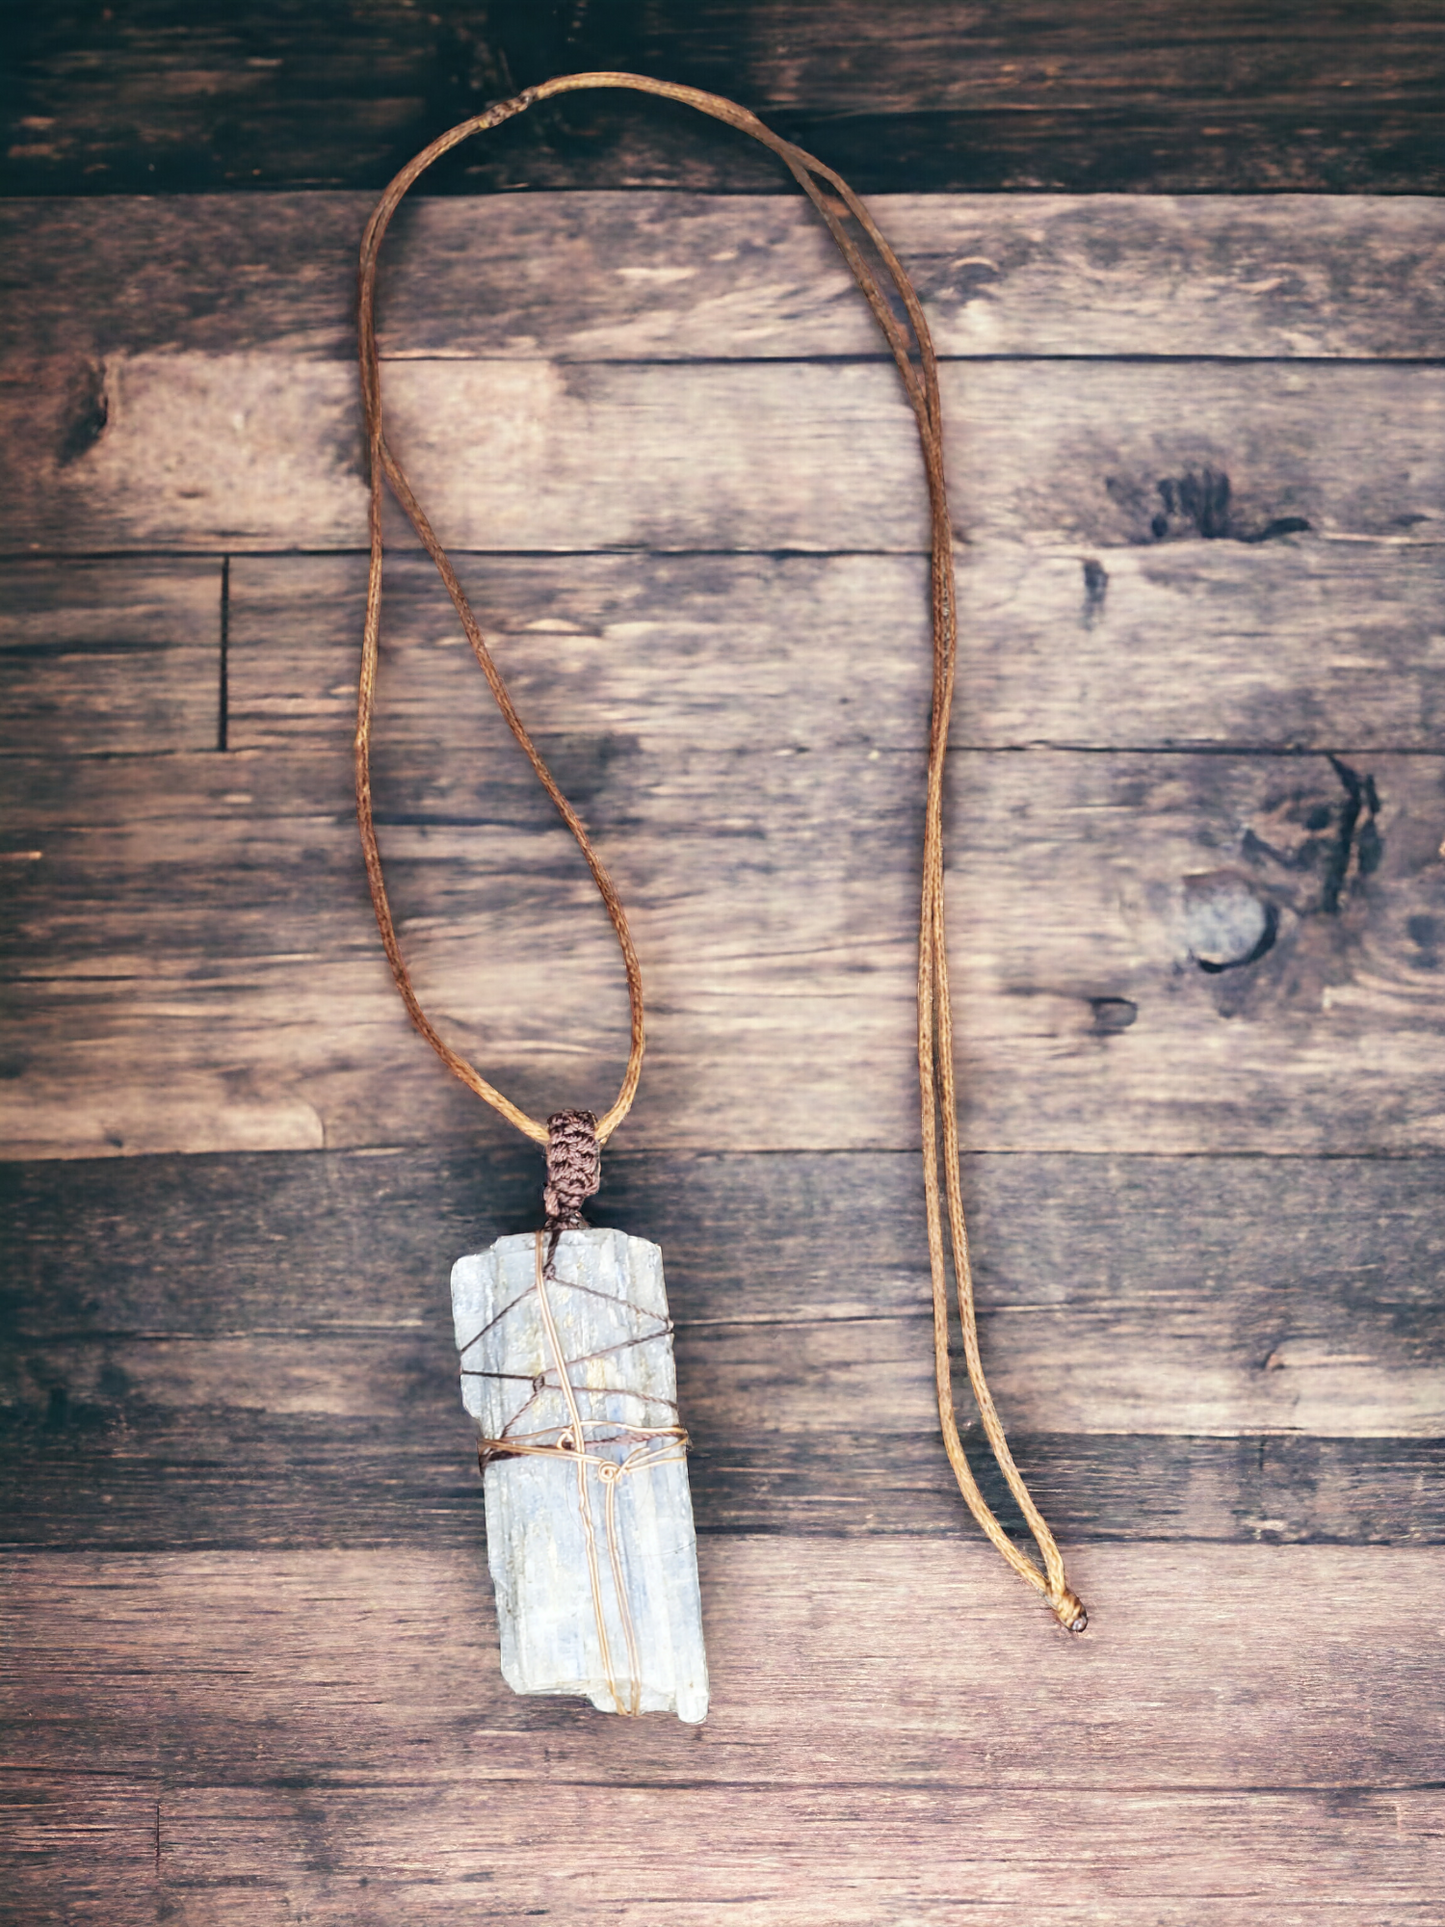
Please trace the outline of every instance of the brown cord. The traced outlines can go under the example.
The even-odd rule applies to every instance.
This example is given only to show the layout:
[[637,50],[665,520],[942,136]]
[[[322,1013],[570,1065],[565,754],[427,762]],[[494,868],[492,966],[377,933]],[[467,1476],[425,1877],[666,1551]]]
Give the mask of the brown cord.
[[[385,439],[374,305],[378,250],[401,199],[424,171],[453,147],[542,101],[572,91],[618,87],[677,101],[743,131],[778,155],[813,203],[847,262],[891,350],[917,423],[930,502],[934,671],[927,786],[918,972],[918,1039],[925,1191],[933,1302],[937,1397],[946,1451],[971,1514],[1010,1566],[1045,1598],[1062,1625],[1078,1633],[1087,1623],[1083,1607],[1067,1584],[1062,1557],[1014,1462],[982,1369],[963,1204],[944,913],[943,782],[956,670],[957,629],[951,528],[946,495],[942,420],[936,356],[918,294],[866,208],[836,172],[773,132],[743,106],[692,88],[622,72],[557,76],[452,128],[411,160],[389,184],[367,226],[361,251],[359,328],[361,381],[371,473],[371,554],[355,749],[358,815],[372,900],[392,973],[412,1020],[455,1075],[536,1142],[550,1144],[550,1131],[510,1102],[440,1037],[420,1007],[400,951],[385,891],[372,814],[369,757],[381,609],[383,484],[388,482],[440,573],[499,708],[545,789],[577,841],[617,932],[626,970],[631,1014],[631,1048],[618,1098],[596,1125],[596,1143],[604,1144],[626,1115],[638,1085],[644,1042],[640,972],[621,902],[576,813],[560,791],[519,718],[452,566]],[[954,1407],[949,1350],[945,1205],[968,1375],[988,1443],[1038,1548],[1043,1569],[1015,1547],[982,1496],[963,1450]],[[887,271],[883,281],[843,223],[850,215]],[[896,315],[888,283],[902,305],[908,327]]]

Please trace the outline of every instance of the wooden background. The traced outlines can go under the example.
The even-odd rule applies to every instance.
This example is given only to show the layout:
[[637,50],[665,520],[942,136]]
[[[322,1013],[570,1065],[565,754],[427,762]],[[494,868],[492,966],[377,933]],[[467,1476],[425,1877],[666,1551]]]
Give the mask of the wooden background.
[[[571,1927],[1431,1926],[1445,1921],[1442,1293],[1445,1033],[1445,550],[1443,22],[1433,7],[860,6],[748,0],[568,7],[57,5],[8,16],[0,345],[1,1212],[4,1218],[5,1921],[248,1927],[554,1919]],[[366,516],[351,339],[355,247],[373,195],[410,148],[487,98],[560,68],[635,66],[738,95],[865,187],[925,296],[944,365],[966,651],[949,800],[950,910],[985,1355],[1019,1458],[1066,1547],[1092,1625],[1071,1641],[981,1543],[951,1486],[933,1415],[910,1027],[928,650],[924,503],[911,417],[832,246],[755,152],[657,102],[569,101],[466,151],[394,231],[381,314],[396,437],[483,614],[525,714],[596,834],[631,911],[650,996],[651,1055],[595,1214],[665,1246],[697,1508],[716,1709],[700,1731],[511,1696],[503,1685],[445,1288],[452,1257],[535,1221],[539,1160],[448,1078],[407,1024],[379,954],[352,821],[349,748]],[[609,1100],[626,1041],[621,967],[578,860],[495,717],[429,567],[401,544],[389,568],[377,797],[404,938],[427,1005],[507,1090],[533,1109]]]

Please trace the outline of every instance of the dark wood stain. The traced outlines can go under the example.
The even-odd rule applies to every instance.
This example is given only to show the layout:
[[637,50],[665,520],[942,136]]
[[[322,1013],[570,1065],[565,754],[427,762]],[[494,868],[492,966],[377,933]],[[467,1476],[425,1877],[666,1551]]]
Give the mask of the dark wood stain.
[[[1441,140],[1442,30],[1437,9],[1403,0],[1363,10],[1345,0],[1311,9],[1250,7],[1237,0],[1191,15],[1165,4],[939,5],[808,5],[805,0],[637,0],[402,4],[331,0],[301,11],[273,0],[237,12],[185,0],[109,10],[62,3],[14,13],[0,50],[9,77],[4,188],[9,194],[210,191],[227,187],[378,187],[417,145],[488,102],[557,72],[612,68],[658,75],[737,97],[869,192],[1064,189],[1074,192],[1438,192],[1445,170]],[[742,142],[665,104],[572,98],[526,117],[455,157],[433,180],[444,191],[658,185],[776,192],[777,175]]]

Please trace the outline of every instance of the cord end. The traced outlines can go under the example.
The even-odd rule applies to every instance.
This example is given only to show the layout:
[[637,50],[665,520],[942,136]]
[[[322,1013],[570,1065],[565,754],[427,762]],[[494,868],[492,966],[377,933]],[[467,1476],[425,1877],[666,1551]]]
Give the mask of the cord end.
[[1082,1603],[1072,1591],[1066,1590],[1049,1602],[1051,1609],[1065,1630],[1074,1634],[1084,1633],[1088,1624],[1088,1614]]

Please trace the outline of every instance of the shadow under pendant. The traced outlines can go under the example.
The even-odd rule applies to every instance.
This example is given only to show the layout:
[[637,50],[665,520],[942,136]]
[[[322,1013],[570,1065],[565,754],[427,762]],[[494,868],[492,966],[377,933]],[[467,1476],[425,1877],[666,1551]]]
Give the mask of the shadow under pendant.
[[496,1595],[503,1677],[518,1694],[584,1695],[600,1710],[628,1714],[662,1710],[694,1724],[707,1716],[708,1694],[694,1528],[660,1248],[616,1230],[585,1226],[512,1235],[455,1263],[451,1285],[464,1405],[479,1424],[490,1567]]

